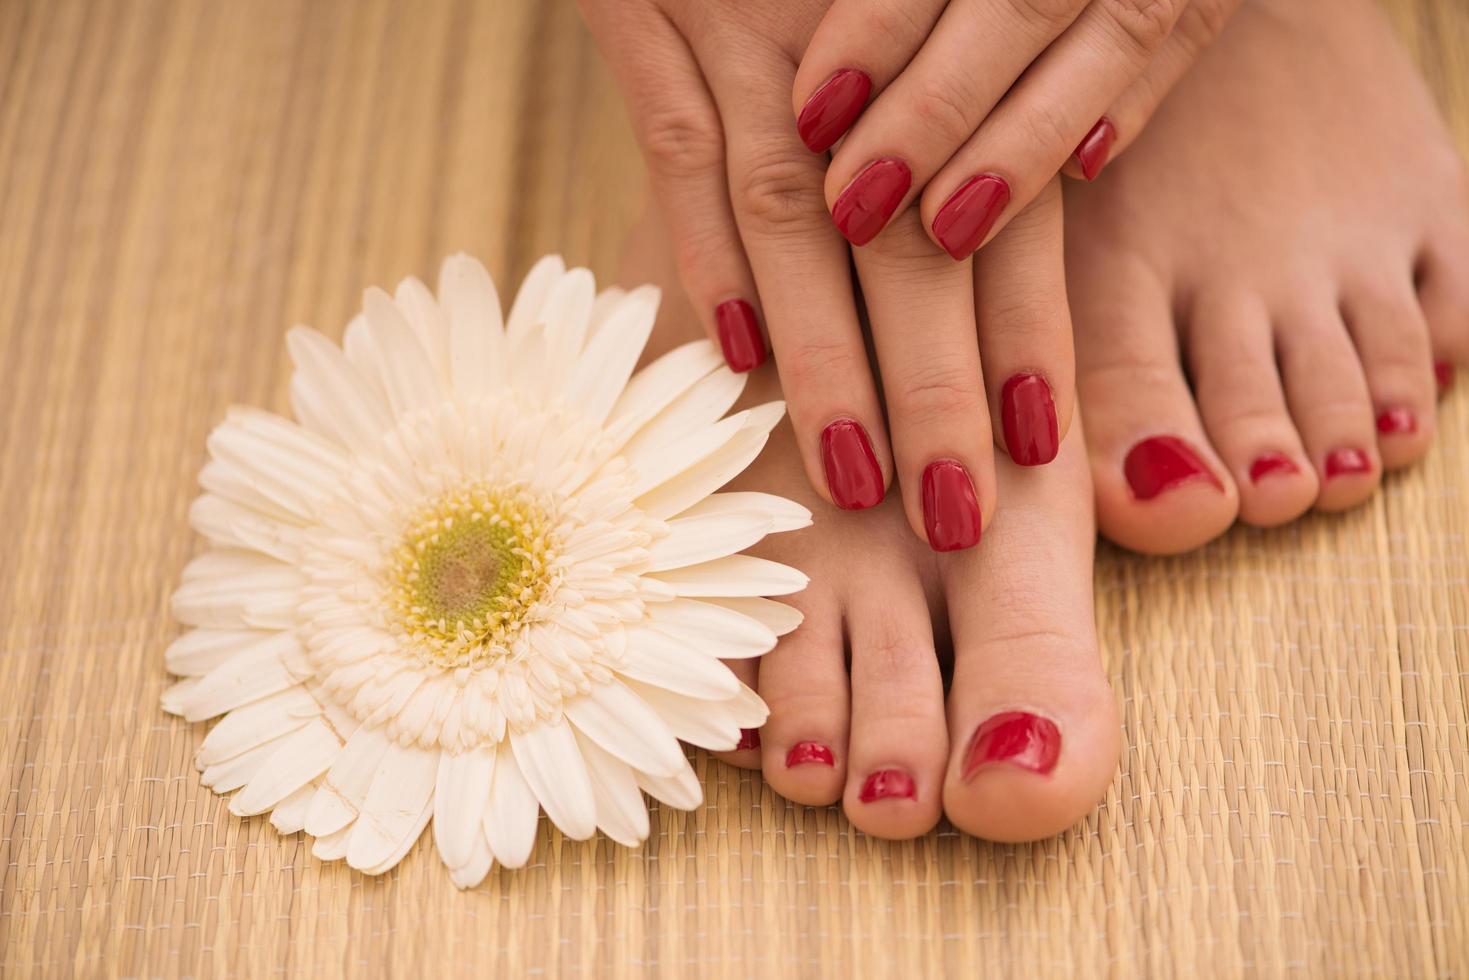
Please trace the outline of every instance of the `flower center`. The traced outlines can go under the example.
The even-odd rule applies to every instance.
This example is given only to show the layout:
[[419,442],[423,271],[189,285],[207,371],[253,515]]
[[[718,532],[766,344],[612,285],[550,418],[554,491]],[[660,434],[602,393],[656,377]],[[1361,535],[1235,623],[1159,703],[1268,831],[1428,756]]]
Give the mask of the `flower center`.
[[551,520],[534,498],[523,489],[472,485],[443,496],[416,514],[389,562],[390,601],[400,632],[425,661],[447,667],[486,663],[507,655],[518,631],[553,588]]

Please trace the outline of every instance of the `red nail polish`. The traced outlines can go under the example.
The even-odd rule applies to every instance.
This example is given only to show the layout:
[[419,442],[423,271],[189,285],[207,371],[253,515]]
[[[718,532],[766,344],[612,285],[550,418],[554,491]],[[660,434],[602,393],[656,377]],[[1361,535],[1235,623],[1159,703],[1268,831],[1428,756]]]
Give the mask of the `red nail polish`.
[[1455,370],[1453,365],[1446,361],[1439,361],[1434,363],[1434,372],[1438,388],[1442,391],[1448,390],[1453,384],[1455,376]]
[[1053,769],[1060,753],[1061,735],[1057,726],[1049,720],[1027,712],[1006,712],[992,716],[977,728],[967,749],[962,778],[967,781],[980,769],[991,764],[1003,762],[1044,775]]
[[1258,483],[1265,477],[1276,474],[1287,475],[1299,472],[1299,467],[1289,456],[1278,452],[1266,452],[1255,459],[1249,470],[1249,475],[1252,483]]
[[1056,409],[1049,384],[1040,375],[1032,373],[1017,373],[1008,379],[1002,389],[1002,419],[1007,450],[1013,461],[1022,466],[1042,465],[1055,459],[1059,448],[1059,433]]
[[761,745],[761,741],[758,729],[752,729],[742,728],[740,739],[736,747],[737,750],[745,750],[758,749]]
[[808,99],[798,115],[797,128],[801,139],[810,150],[818,153],[825,152],[849,129],[863,110],[871,90],[871,81],[868,75],[856,69],[841,69],[828,78]]
[[853,246],[862,246],[871,241],[884,227],[905,196],[911,184],[911,172],[906,162],[894,157],[876,159],[858,173],[841,193],[832,208],[832,218],[841,232]]
[[767,350],[755,312],[749,303],[741,299],[734,299],[719,304],[714,311],[719,340],[726,361],[731,370],[740,373],[751,371],[766,360]]
[[943,552],[954,551],[974,546],[981,538],[981,513],[972,483],[965,467],[953,460],[938,460],[928,465],[922,476],[922,503],[926,533],[932,550]]
[[871,773],[864,782],[859,793],[859,800],[863,803],[870,803],[881,799],[898,798],[916,799],[916,785],[911,776],[899,769],[886,769]]
[[882,472],[864,428],[856,421],[849,419],[839,419],[826,426],[821,435],[821,449],[828,489],[834,503],[841,509],[855,510],[873,507],[884,499],[885,491]]
[[1385,435],[1410,434],[1417,431],[1417,421],[1412,412],[1404,408],[1390,408],[1382,411],[1376,418],[1376,426],[1379,433]]
[[972,177],[949,196],[936,215],[932,224],[933,234],[953,259],[962,260],[978,249],[1011,197],[1010,187],[1003,178],[989,173]]
[[1340,448],[1329,453],[1325,461],[1326,476],[1330,478],[1347,475],[1367,474],[1372,472],[1373,467],[1369,456],[1362,450],[1355,448]]
[[1124,461],[1124,473],[1135,497],[1141,501],[1152,500],[1163,492],[1190,482],[1203,481],[1211,484],[1218,490],[1223,491],[1222,482],[1206,465],[1187,442],[1175,436],[1156,436],[1144,440],[1133,447]]
[[1102,117],[1087,134],[1073,152],[1087,182],[1097,177],[1107,162],[1116,136],[1115,128],[1109,119]]
[[831,750],[824,744],[811,741],[803,741],[795,744],[788,752],[785,763],[788,768],[806,764],[821,764],[829,767],[834,766],[834,758]]

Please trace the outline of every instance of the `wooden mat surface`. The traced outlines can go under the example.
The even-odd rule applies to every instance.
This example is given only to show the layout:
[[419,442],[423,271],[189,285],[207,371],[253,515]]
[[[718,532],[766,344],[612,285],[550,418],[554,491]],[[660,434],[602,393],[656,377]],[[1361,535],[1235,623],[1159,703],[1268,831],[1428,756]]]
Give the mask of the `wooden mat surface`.
[[[1357,974],[1469,976],[1469,384],[1445,404],[1440,441],[1428,460],[1353,514],[1266,534],[1241,529],[1193,557],[1152,561],[1101,549],[1097,585],[1103,654],[1124,711],[1127,751],[1104,806],[1066,836],[1031,846],[990,846],[945,829],[915,843],[885,844],[855,833],[837,811],[794,806],[772,796],[756,777],[698,757],[709,804],[693,814],[657,810],[652,839],[638,852],[543,831],[532,866],[459,894],[425,840],[391,875],[373,880],[311,858],[307,842],[234,817],[199,782],[190,760],[203,732],[159,711],[169,591],[196,544],[184,520],[208,430],[234,401],[285,407],[284,327],[300,321],[339,331],[365,285],[432,273],[442,255],[461,248],[481,256],[502,281],[552,249],[611,276],[624,230],[640,208],[640,169],[615,92],[569,2],[326,0],[0,0],[0,975],[251,975],[635,975],[1114,975]],[[1469,7],[1455,0],[1396,0],[1390,10],[1469,145]]]

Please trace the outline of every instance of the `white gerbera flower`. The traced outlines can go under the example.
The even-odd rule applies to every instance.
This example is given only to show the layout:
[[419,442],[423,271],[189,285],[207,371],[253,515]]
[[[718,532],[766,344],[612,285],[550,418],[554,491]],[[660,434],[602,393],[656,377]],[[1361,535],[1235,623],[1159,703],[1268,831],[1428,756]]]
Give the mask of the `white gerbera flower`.
[[164,693],[164,708],[193,722],[224,714],[197,752],[203,778],[240,816],[270,812],[277,830],[314,835],[313,854],[377,874],[396,865],[432,818],[438,849],[461,888],[480,882],[495,860],[514,868],[529,859],[541,807],[568,837],[584,840],[597,830],[633,847],[650,833],[642,790],[676,808],[694,808],[703,795],[677,739],[714,750],[730,749],[767,717],[764,703],[719,660],[759,656],[801,621],[795,609],[763,597],[799,591],[807,579],[793,568],[738,553],[769,533],[806,526],[810,512],[786,499],[756,492],[714,493],[755,459],[784,409],[776,402],[724,417],[744,387],[707,341],[681,346],[628,380],[650,333],[659,299],[655,288],[596,293],[591,273],[545,258],[530,272],[504,324],[493,282],[479,262],[458,255],[443,263],[437,300],[417,279],[404,280],[394,297],[370,289],[340,348],[309,328],[290,331],[292,421],[262,411],[236,408],[211,435],[190,522],[213,546],[187,566],[173,600],[174,616],[191,628],[166,651],[167,669],[186,678]]

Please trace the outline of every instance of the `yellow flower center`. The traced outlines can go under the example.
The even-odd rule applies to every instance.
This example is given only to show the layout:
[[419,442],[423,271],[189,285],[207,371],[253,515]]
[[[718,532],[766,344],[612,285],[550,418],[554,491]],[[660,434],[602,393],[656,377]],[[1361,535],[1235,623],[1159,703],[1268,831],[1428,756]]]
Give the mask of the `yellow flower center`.
[[417,513],[389,561],[390,603],[397,615],[398,627],[409,643],[426,661],[447,667],[485,663],[505,656],[529,612],[548,595],[553,584],[550,569],[553,545],[548,515],[528,493],[516,488],[473,485],[446,495]]

